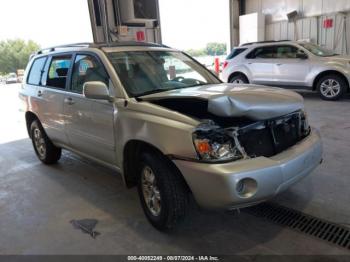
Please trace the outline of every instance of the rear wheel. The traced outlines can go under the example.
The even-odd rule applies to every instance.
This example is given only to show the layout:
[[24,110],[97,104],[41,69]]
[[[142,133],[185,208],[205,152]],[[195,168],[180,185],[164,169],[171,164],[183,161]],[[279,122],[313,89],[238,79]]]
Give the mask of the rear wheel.
[[236,75],[230,78],[229,82],[231,83],[238,84],[246,84],[250,82],[248,81],[247,77],[242,74],[237,74],[239,75]]
[[32,122],[31,127],[31,135],[33,146],[37,156],[42,162],[48,165],[53,164],[54,164],[60,159],[61,155],[61,148],[56,147],[51,141],[46,134],[39,121],[37,120],[36,120]]
[[347,88],[347,84],[343,78],[337,75],[332,74],[323,77],[319,80],[317,85],[317,89],[321,98],[324,100],[333,101],[337,100],[341,98],[345,92]]
[[139,173],[138,191],[142,207],[147,218],[152,225],[159,230],[165,230],[173,228],[180,221],[185,217],[188,201],[188,194],[185,183],[181,176],[175,168],[171,166],[167,159],[158,153],[144,153],[142,156],[142,161]]

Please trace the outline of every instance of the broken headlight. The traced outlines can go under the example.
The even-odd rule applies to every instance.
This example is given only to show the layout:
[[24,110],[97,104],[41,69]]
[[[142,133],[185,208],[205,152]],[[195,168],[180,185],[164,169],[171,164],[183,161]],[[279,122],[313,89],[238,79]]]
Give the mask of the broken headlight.
[[310,134],[311,130],[311,128],[308,121],[308,117],[306,112],[305,111],[301,111],[300,114],[300,124],[301,132],[303,136],[308,136]]
[[225,130],[213,125],[201,124],[194,133],[193,136],[194,145],[198,155],[201,160],[212,162],[229,161],[239,160],[244,158],[244,151],[240,146],[238,140],[234,138]]

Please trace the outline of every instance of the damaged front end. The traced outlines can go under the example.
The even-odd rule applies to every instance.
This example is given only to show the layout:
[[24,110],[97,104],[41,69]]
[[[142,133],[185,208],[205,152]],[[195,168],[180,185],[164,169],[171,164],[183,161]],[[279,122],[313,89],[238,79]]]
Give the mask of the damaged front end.
[[310,127],[308,123],[307,117],[304,111],[300,110],[293,113],[288,114],[281,117],[265,120],[258,121],[241,126],[227,127],[221,127],[211,120],[205,120],[198,126],[193,134],[193,139],[199,160],[207,162],[225,162],[234,161],[242,159],[254,158],[262,156],[267,157],[271,157],[280,153],[301,141],[310,134]]

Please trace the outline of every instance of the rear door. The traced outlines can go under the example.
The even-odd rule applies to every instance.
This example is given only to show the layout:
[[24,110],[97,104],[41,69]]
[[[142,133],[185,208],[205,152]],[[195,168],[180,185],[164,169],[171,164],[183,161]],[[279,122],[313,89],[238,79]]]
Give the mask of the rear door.
[[109,77],[103,65],[98,58],[98,57],[91,53],[77,53],[75,57],[69,89],[64,98],[65,131],[69,139],[70,147],[75,150],[111,164],[115,163],[114,117],[114,104],[107,101],[88,99],[84,97],[83,92],[84,83],[92,81],[98,81],[103,82],[108,86],[112,85]]
[[49,57],[42,74],[41,84],[38,88],[37,95],[40,100],[38,104],[39,118],[44,128],[50,139],[58,144],[67,144],[67,138],[65,134],[63,112],[63,103],[66,90],[68,73],[71,67],[72,61],[72,54],[63,54],[61,55],[56,55]]
[[276,82],[275,66],[276,50],[273,46],[262,46],[256,48],[246,56],[247,60],[246,61],[246,65],[250,71],[251,77],[251,82],[254,84],[265,84],[270,85]]

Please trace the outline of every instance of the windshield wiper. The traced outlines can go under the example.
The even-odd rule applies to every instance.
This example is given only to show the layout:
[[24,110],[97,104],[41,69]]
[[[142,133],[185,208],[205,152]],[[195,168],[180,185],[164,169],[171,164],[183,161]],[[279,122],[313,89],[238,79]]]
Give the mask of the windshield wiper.
[[184,89],[194,87],[207,85],[211,85],[208,83],[202,83],[204,84],[199,84],[188,86],[180,87],[176,87],[168,89],[160,88],[154,89],[143,93],[135,96],[135,98],[139,98],[140,97],[149,95],[157,93],[165,92],[170,91],[181,89]]
[[201,86],[212,85],[209,83],[200,83],[202,84],[197,84],[189,86],[186,86],[186,88],[197,87],[197,86]]
[[138,98],[144,96],[153,94],[158,93],[165,92],[173,89],[156,88],[158,89],[155,89],[139,94],[134,97]]

